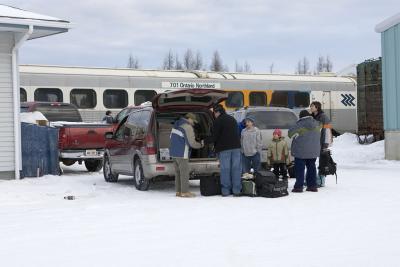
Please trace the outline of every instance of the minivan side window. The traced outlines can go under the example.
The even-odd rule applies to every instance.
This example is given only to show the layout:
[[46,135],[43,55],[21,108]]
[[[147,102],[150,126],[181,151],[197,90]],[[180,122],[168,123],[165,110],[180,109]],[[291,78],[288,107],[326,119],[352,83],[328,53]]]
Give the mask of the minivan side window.
[[250,106],[267,106],[267,94],[266,96],[265,92],[250,92],[249,97],[249,102]]
[[26,102],[27,100],[27,93],[25,89],[21,87],[20,90],[20,102]]
[[151,101],[156,94],[157,94],[156,91],[152,90],[136,90],[134,96],[134,104],[137,106],[145,102],[150,101]]
[[239,91],[234,91],[236,92],[231,91],[233,92],[228,92],[228,97],[225,101],[225,103],[226,107],[235,108],[242,107],[244,104],[244,100],[243,93]]
[[70,93],[70,102],[78,107],[78,108],[83,109],[88,109],[95,108],[97,103],[97,99],[96,92],[92,89],[72,89]]
[[35,101],[46,102],[63,102],[63,95],[62,91],[58,88],[39,88],[35,90],[34,95],[34,99]]
[[125,108],[128,104],[128,95],[126,91],[124,90],[120,90],[108,89],[104,91],[103,96],[103,102],[105,107],[108,108],[114,108],[116,109],[121,108]]

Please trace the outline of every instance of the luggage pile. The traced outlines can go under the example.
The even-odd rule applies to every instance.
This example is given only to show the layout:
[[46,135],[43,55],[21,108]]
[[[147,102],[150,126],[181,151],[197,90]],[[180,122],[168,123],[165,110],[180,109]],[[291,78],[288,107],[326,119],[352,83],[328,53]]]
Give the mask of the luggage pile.
[[273,172],[265,170],[261,170],[254,174],[244,174],[242,177],[242,194],[248,196],[254,197],[255,196],[259,196],[269,198],[274,198],[286,196],[288,195],[288,180],[286,179],[280,180]]

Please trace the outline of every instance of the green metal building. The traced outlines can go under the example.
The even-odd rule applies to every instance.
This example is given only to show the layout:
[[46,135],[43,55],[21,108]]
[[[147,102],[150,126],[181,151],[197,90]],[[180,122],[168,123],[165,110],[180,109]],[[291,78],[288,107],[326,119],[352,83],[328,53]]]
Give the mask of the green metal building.
[[385,158],[391,160],[400,160],[400,80],[400,12],[377,25],[375,29],[377,33],[381,33],[382,55],[382,75],[383,97],[384,131],[385,129]]

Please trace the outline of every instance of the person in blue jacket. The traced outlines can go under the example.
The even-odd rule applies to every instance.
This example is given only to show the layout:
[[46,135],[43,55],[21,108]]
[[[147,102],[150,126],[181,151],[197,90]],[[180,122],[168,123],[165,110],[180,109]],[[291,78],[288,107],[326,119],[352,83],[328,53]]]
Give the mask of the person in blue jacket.
[[190,168],[189,163],[190,151],[193,147],[193,149],[198,149],[203,147],[203,142],[196,142],[193,126],[197,121],[196,116],[192,113],[188,113],[177,121],[176,121],[170,135],[170,147],[169,149],[170,155],[173,159],[175,171],[175,179],[176,197],[195,197],[195,193],[189,192],[189,182]]

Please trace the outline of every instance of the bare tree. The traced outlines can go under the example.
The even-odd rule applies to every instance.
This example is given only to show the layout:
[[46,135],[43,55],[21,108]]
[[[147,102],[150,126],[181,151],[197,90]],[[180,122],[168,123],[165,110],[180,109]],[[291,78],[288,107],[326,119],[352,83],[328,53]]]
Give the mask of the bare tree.
[[332,61],[331,61],[329,56],[326,57],[325,70],[328,72],[332,72],[333,68],[333,64]]
[[274,71],[274,63],[272,63],[269,67],[269,73],[271,73],[271,75]]
[[245,73],[251,73],[252,71],[251,72],[251,67],[249,63],[246,61],[245,61],[243,69]]
[[184,68],[187,70],[193,70],[195,67],[195,65],[193,53],[191,49],[187,49],[185,53],[184,52],[183,62]]
[[199,70],[201,69],[203,65],[203,61],[202,56],[199,50],[198,52],[197,50],[196,55],[194,61],[194,68],[195,70]]
[[237,62],[239,61],[235,61],[235,72],[243,72],[243,67]]
[[183,68],[183,66],[180,60],[179,61],[179,57],[178,54],[175,54],[175,69],[180,70],[184,69]]
[[319,56],[318,59],[316,68],[316,72],[317,74],[321,72],[325,71],[325,65],[326,67],[325,58],[323,56]]
[[174,57],[172,50],[170,49],[166,56],[165,56],[163,64],[163,69],[167,70],[171,70],[175,68]]
[[141,66],[139,66],[139,61],[137,57],[133,57],[133,56],[134,55],[130,54],[128,59],[127,68],[136,69],[137,69]]
[[212,62],[211,60],[210,70],[213,71],[223,71],[224,69],[223,63],[218,51],[217,50],[213,53]]
[[309,62],[307,58],[305,56],[303,59],[299,60],[298,65],[297,63],[297,68],[296,73],[299,74],[309,74]]

